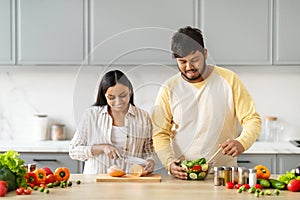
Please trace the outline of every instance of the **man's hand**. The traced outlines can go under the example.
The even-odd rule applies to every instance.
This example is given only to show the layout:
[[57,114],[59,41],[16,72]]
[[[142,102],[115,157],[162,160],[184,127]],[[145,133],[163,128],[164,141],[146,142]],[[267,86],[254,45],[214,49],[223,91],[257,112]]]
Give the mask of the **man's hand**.
[[220,146],[222,149],[222,153],[225,155],[229,155],[233,157],[237,156],[244,152],[245,150],[241,143],[236,140],[229,140],[225,142],[220,145]]
[[181,179],[188,179],[188,176],[186,172],[186,169],[182,167],[180,167],[180,160],[175,160],[177,161],[173,161],[170,165],[170,173],[175,177]]

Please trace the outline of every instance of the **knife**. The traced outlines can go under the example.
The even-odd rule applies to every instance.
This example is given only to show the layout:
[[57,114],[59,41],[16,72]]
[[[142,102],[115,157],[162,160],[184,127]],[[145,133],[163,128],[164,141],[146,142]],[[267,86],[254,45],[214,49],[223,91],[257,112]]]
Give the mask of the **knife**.
[[124,158],[119,158],[125,162],[135,164],[133,163],[141,165],[145,165],[147,162],[146,160],[141,158],[131,156],[127,156]]

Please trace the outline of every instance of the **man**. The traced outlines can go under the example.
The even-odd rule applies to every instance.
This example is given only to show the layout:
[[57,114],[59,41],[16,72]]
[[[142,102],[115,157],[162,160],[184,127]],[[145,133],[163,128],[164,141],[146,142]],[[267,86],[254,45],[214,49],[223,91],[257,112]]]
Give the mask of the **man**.
[[[220,147],[223,151],[214,158],[214,166],[237,166],[237,160],[236,156],[242,153],[246,150],[255,142],[259,135],[261,130],[261,118],[257,112],[252,98],[238,76],[230,70],[212,65],[206,65],[207,54],[207,50],[204,46],[203,37],[200,30],[192,27],[187,27],[179,29],[173,36],[171,48],[173,55],[176,59],[178,65],[179,73],[167,80],[160,89],[155,104],[152,115],[153,129],[153,140],[155,149],[162,163],[173,176],[182,179],[187,179],[187,174],[184,168],[180,167],[179,162],[184,159],[193,160],[202,157],[209,159]],[[240,123],[243,129],[240,135],[238,135],[238,123]]]

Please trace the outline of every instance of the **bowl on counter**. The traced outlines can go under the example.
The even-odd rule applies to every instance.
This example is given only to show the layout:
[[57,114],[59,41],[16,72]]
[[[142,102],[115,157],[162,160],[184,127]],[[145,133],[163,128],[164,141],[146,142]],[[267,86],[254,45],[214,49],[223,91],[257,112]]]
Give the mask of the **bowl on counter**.
[[205,159],[203,158],[201,158],[193,161],[185,160],[181,161],[180,166],[186,169],[186,171],[188,175],[188,180],[204,180],[207,176],[213,164],[211,163],[207,163]]

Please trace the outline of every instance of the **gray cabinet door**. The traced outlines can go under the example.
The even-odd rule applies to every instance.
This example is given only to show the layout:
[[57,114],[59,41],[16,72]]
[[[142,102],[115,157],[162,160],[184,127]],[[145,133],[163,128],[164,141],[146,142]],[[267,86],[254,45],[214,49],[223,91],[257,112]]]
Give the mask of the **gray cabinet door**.
[[15,40],[14,39],[14,1],[12,0],[1,0],[0,3],[0,25],[1,29],[0,34],[0,64],[14,64],[15,60],[15,56],[14,51],[15,50],[14,45]]
[[300,5],[300,1],[296,0],[276,0],[274,5],[275,9],[274,38],[274,64],[300,64],[300,50],[299,52],[300,40],[299,36],[300,34],[300,29],[299,25],[300,17],[299,11]]
[[250,169],[255,167],[257,165],[263,165],[267,167],[271,172],[271,173],[275,174],[276,172],[276,155],[274,154],[263,154],[265,155],[259,154],[242,154],[238,156],[238,166],[241,167],[246,167]]
[[170,64],[174,64],[175,62],[170,53],[170,42],[174,31],[183,26],[194,25],[194,18],[196,10],[195,6],[196,0],[188,0],[184,1],[178,0],[156,0],[148,1],[132,0],[128,1],[120,0],[91,0],[90,7],[90,50],[90,64],[102,64],[106,65],[113,64],[143,64],[147,63]]
[[26,0],[27,1],[19,0],[17,1],[18,21],[17,19],[18,30],[18,45],[17,60],[18,64],[78,64],[82,63],[84,56],[84,4],[85,0]]
[[300,166],[300,155],[292,155],[282,154],[278,154],[277,157],[277,173],[280,174],[284,174],[287,172],[285,171],[290,171],[298,166]]
[[271,64],[272,42],[271,32],[272,18],[272,0],[228,0],[224,1],[220,0],[202,0],[200,6],[200,17],[199,21],[200,25],[203,29],[204,35],[209,56],[208,62],[211,62],[215,64],[238,65],[249,64]]
[[68,153],[25,153],[21,152],[20,154],[20,158],[24,160],[26,165],[27,164],[37,163],[37,168],[48,167],[54,172],[56,168],[61,167],[67,167],[70,171],[72,173],[82,173],[82,162],[74,160],[70,158]]

